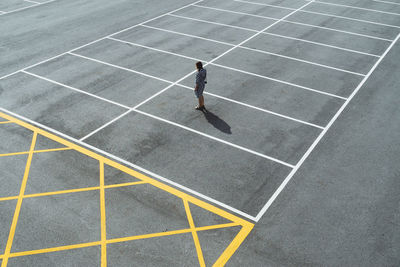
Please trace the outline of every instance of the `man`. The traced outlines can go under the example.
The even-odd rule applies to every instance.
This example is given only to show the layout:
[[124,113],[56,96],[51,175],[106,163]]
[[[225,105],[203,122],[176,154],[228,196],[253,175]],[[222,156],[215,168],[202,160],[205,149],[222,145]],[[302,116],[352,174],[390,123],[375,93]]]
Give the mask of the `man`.
[[198,71],[196,75],[196,86],[195,84],[194,92],[196,96],[198,99],[199,104],[197,105],[195,109],[197,110],[201,110],[205,109],[204,102],[203,92],[205,87],[206,82],[207,83],[206,79],[206,75],[207,75],[206,69],[203,68],[202,61],[201,63],[200,61],[196,63],[196,67]]

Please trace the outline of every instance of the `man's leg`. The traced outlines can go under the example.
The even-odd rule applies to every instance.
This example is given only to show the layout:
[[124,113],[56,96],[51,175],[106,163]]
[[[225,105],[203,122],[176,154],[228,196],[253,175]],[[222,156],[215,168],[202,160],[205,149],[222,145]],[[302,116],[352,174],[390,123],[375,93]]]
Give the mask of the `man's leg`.
[[199,98],[199,107],[204,107],[204,98],[202,94]]

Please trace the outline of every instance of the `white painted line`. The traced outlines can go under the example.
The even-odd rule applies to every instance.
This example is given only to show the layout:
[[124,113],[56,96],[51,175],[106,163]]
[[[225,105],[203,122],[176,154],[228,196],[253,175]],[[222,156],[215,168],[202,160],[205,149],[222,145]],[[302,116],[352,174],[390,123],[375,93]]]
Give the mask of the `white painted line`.
[[[238,101],[225,97],[215,94],[207,92],[204,92],[204,94],[212,96],[218,98],[237,104],[253,109],[267,113],[273,115],[290,120],[307,125],[317,128],[322,129],[325,127],[311,123],[301,120],[288,116],[269,110],[261,108],[248,104]],[[178,84],[178,86],[188,89],[192,91],[193,91],[193,88],[185,85]]]
[[[193,70],[193,71],[184,76],[162,90],[151,96],[134,107],[133,110],[138,111],[137,109],[142,105],[146,103],[155,97],[166,91],[170,88],[176,85],[183,80],[190,76],[194,74],[197,70]],[[207,63],[208,64],[204,64],[204,66],[211,63],[216,60],[230,52],[241,45],[255,37],[262,32],[280,22],[280,20],[279,20],[265,28],[238,44],[223,53]],[[288,14],[287,17],[291,15],[306,6],[312,3],[312,1],[311,1],[294,11]],[[286,18],[284,16],[281,20]],[[262,155],[264,154],[259,154]]]
[[400,3],[393,2],[389,1],[375,0],[372,1],[382,3],[396,5],[400,5]]
[[245,49],[247,50],[261,53],[275,56],[292,60],[308,64],[318,66],[324,68],[335,70],[341,72],[347,73],[363,77],[366,75],[361,73],[346,70],[344,69],[334,67],[323,64],[313,62],[292,57],[274,53],[258,49],[248,47],[244,46],[240,46],[240,48]]
[[[390,42],[394,41],[391,39],[381,38],[379,37],[362,34],[357,33],[348,31],[340,30],[332,28],[320,26],[304,23],[297,22],[288,20],[281,20],[284,22],[293,24],[300,25],[312,28],[316,28],[343,33],[351,35],[359,36],[367,38],[381,40],[389,42]],[[199,5],[195,4],[197,5],[192,5],[194,6],[203,8],[208,9],[220,11],[228,13],[239,14],[255,17],[273,20],[278,20],[278,19],[270,17],[252,14],[251,13],[239,12],[229,10],[225,9],[211,7]]]
[[[380,56],[350,49],[348,49],[336,46],[326,44],[317,42],[310,41],[298,38],[289,37],[284,35],[276,34],[267,32],[263,32],[262,34],[280,37],[282,38],[304,42],[327,47],[345,51],[360,54],[379,58]],[[256,32],[258,31],[253,29],[242,27],[236,26],[228,24],[220,23],[206,20],[193,18],[185,16],[171,14],[168,16],[172,16],[185,19],[207,23],[217,25],[233,28],[244,30],[247,31]]]
[[184,16],[180,15],[170,14],[167,16],[171,16],[188,20],[197,21],[206,23],[216,25],[233,28],[257,33],[258,31],[259,30],[249,29],[251,28],[246,28],[238,26],[231,25],[222,23],[215,22],[206,20],[193,18],[191,17]]
[[131,69],[127,68],[117,65],[103,61],[89,57],[81,55],[76,53],[70,52],[67,53],[70,54],[70,55],[82,58],[95,62],[106,65],[123,70],[127,71],[144,76],[150,78],[154,79],[167,83],[172,83],[169,81],[164,79],[151,75]]
[[[211,95],[228,101],[248,107],[262,111],[271,114],[287,119],[302,123],[311,126],[321,129],[325,127],[294,118],[268,110],[247,104],[231,99],[221,96],[206,92],[204,93],[210,95]],[[110,37],[109,39],[125,43],[129,43],[129,44],[145,48],[151,50],[157,51],[163,53],[170,54],[176,56],[185,58],[197,61],[208,62],[203,60],[190,57],[167,51],[151,47],[130,42],[115,38]],[[184,85],[178,84],[176,85],[192,90],[194,89],[192,88]],[[172,84],[175,82],[170,81],[166,81]],[[136,72],[135,70],[135,73],[142,74],[141,72]],[[104,62],[100,61],[97,62],[99,62],[104,64]],[[211,63],[211,65],[215,65],[215,63]],[[113,65],[114,67],[118,67],[119,66]],[[139,106],[141,105],[140,103]]]
[[234,44],[221,41],[211,39],[194,35],[190,34],[183,33],[171,30],[169,30],[152,26],[146,25],[142,25],[140,26],[144,27],[161,31],[177,34],[185,36],[194,38],[208,41],[225,45],[230,46],[234,46]]
[[159,117],[142,111],[137,109],[134,109],[134,111],[144,115],[155,119],[175,126],[186,130],[208,138],[213,140],[230,146],[235,148],[252,154],[261,157],[278,163],[282,165],[284,165],[290,168],[294,168],[294,165],[288,163],[270,156],[263,154],[247,148],[237,145],[219,138],[204,133],[193,129],[189,127],[173,122]]
[[292,170],[272,196],[264,206],[261,210],[256,217],[256,221],[259,221],[271,205],[279,195],[297,171],[312,152],[330,128],[350,102],[360,89],[365,83],[380,63],[399,39],[400,35],[399,33],[396,38],[386,50],[383,54],[360,83],[347,100],[338,111],[325,128],[320,134],[300,160],[296,165],[294,169]]
[[[400,14],[398,13],[384,11],[373,9],[359,7],[355,6],[339,4],[328,2],[320,1],[316,0],[313,2],[326,5],[338,6],[341,7],[345,7],[347,8],[361,10],[368,11],[385,14],[391,15],[400,16]],[[304,0],[307,1],[309,0]]]
[[51,0],[49,1],[48,1],[36,4],[31,5],[26,7],[20,8],[6,12],[0,15],[2,15],[9,14],[17,12],[31,8],[39,6],[45,4],[50,3],[55,1],[57,0]]
[[[124,32],[141,25],[141,24],[150,22],[157,19],[167,15],[167,14],[175,12],[188,7],[192,5],[203,1],[204,0],[199,0],[189,4],[181,7],[171,11],[165,13],[158,16],[145,21],[123,29],[117,32],[108,35],[77,47],[65,52],[52,57],[26,67],[11,73],[4,76],[0,77],[0,81],[1,80],[12,75],[17,73],[23,70],[26,70],[46,62],[62,56],[69,53],[74,51],[85,47],[100,41],[117,34]],[[57,0],[50,0],[52,1],[43,2],[42,4],[52,2]]]
[[27,71],[20,71],[22,72],[32,76],[51,83],[70,89],[74,91],[76,91],[95,98],[109,103],[126,109],[130,109],[130,107],[124,105],[108,99],[101,97],[91,93],[85,91],[80,89],[75,88],[59,82],[47,78],[40,75],[35,74]]
[[[201,59],[191,57],[180,54],[175,53],[164,50],[159,49],[143,45],[128,41],[126,41],[121,39],[110,37],[108,39],[122,43],[126,43],[131,45],[136,46],[150,50],[156,51],[159,52],[176,56],[183,58],[184,58],[197,61],[208,62]],[[173,83],[172,81],[171,83]]]
[[[268,110],[257,107],[247,104],[234,100],[221,96],[206,92],[204,93],[210,95],[211,95],[222,99],[242,105],[248,107],[262,111],[271,114],[287,119],[302,123],[311,126],[321,129],[325,128],[323,127],[318,125],[294,118]],[[132,45],[133,45],[156,51],[163,53],[170,54],[176,56],[185,58],[197,61],[208,62],[203,60],[190,57],[167,51],[147,46],[134,43],[111,37],[109,39],[119,42],[128,43]],[[178,85],[185,88],[192,90],[194,89],[192,88],[184,85],[176,84]],[[97,61],[96,59],[96,62],[109,65],[109,64],[102,61]],[[175,82],[169,81],[165,81],[172,84]],[[135,71],[135,73],[142,74],[144,74],[143,73]],[[111,66],[119,68],[119,66],[115,65]],[[159,93],[163,92],[164,89],[159,92]],[[211,65],[216,65],[213,63],[211,63]],[[139,104],[139,106],[141,105],[143,104]]]
[[[383,26],[395,28],[399,28],[400,30],[400,26],[389,24],[375,22],[367,20],[358,19],[350,17],[335,15],[334,15],[327,13],[318,12],[306,10],[299,10],[299,12],[307,13],[325,16],[337,18],[365,23]],[[235,0],[233,1],[256,5],[265,6],[269,6],[284,9],[294,10],[293,8],[281,7],[282,6],[273,5],[262,3],[249,1],[239,0]],[[313,2],[315,0],[313,0],[309,2]]]
[[116,121],[120,119],[128,114],[132,112],[132,109],[129,109],[129,110],[116,117],[103,125],[95,130],[91,132],[85,136],[79,139],[79,141],[83,141],[85,140],[96,133],[110,125]]
[[[322,94],[342,99],[347,99],[345,97],[325,92],[308,87],[292,83],[277,79],[261,75],[246,71],[226,66],[220,64],[214,63],[210,61],[211,62],[207,62],[207,64],[214,65],[223,68],[243,73],[262,78],[270,80],[289,85],[303,89]],[[172,33],[186,36],[205,40],[218,43],[221,43],[221,42],[206,38],[196,36],[188,34],[178,32],[170,30],[167,30],[160,28],[144,25],[141,26],[146,27],[153,29]],[[227,45],[233,46],[232,44],[228,43],[222,43]]]
[[281,80],[265,76],[250,72],[233,68],[222,65],[215,63],[211,63],[211,65],[214,65],[219,67],[228,69],[239,72],[257,77],[262,78],[273,81],[288,85],[306,90],[325,95],[337,98],[344,100],[348,99],[345,97],[333,94],[318,90],[308,87],[299,85]]
[[350,52],[368,56],[375,57],[379,58],[381,56],[375,54],[367,53],[356,50],[350,49],[345,48],[318,42],[311,41],[303,39],[291,37],[286,36],[278,34],[268,32],[264,32],[263,34],[275,36],[293,40],[297,40],[296,41],[309,43],[322,46],[340,50]]
[[175,187],[194,195],[211,203],[213,203],[226,209],[232,212],[240,215],[255,222],[255,217],[241,211],[226,204],[214,199],[207,196],[189,188],[172,181],[166,178],[141,167],[105,151],[78,140],[72,137],[62,133],[56,130],[34,121],[3,108],[0,108],[1,112],[7,113],[17,118],[25,121],[59,136],[69,140],[80,145],[114,160],[131,167],[150,176],[159,180],[167,183]]
[[32,3],[36,4],[40,4],[42,3],[30,0],[23,0],[23,1]]
[[[334,70],[351,74],[364,77],[366,75],[364,74],[334,67],[327,65],[314,62],[284,55],[270,52],[263,50],[247,47],[248,46],[236,45],[238,46],[234,46],[234,48],[240,48],[252,51],[261,53],[275,56],[292,60],[297,61],[304,63],[313,65]],[[229,27],[231,27],[231,25],[224,24],[211,22],[203,21],[205,20],[193,19],[188,17],[173,15],[169,15],[172,16],[177,17],[189,20],[200,21],[207,23],[212,24]],[[207,38],[202,38],[209,41],[215,41],[215,40]],[[257,36],[259,34],[257,30],[252,30],[250,31],[257,32]],[[234,28],[238,28],[239,27],[233,26]],[[193,34],[189,36],[193,37]],[[230,45],[233,46],[233,44]]]

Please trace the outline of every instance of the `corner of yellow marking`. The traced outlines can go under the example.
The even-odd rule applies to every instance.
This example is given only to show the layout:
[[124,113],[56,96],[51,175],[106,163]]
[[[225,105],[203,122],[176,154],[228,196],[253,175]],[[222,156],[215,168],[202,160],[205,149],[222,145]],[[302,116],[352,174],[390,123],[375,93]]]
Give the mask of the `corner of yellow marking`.
[[[100,183],[100,190],[102,187],[103,196],[100,196],[102,204],[101,203],[102,231],[102,239],[100,243],[102,246],[102,267],[104,262],[106,265],[106,248],[103,244],[126,241],[155,236],[170,235],[165,233],[161,234],[153,234],[140,237],[134,237],[111,240],[106,239],[105,221],[104,176],[104,163],[137,178],[142,181],[137,183],[148,183],[156,187],[182,199],[185,205],[185,209],[189,209],[190,217],[191,215],[188,203],[191,203],[216,214],[233,222],[232,226],[237,225],[243,227],[240,231],[218,259],[213,266],[224,266],[229,259],[239,247],[254,227],[254,224],[214,206],[160,182],[125,166],[64,139],[27,123],[0,112],[0,116],[8,120],[32,131],[36,134],[40,134],[46,137],[88,156],[98,160],[100,163]],[[192,228],[192,224],[190,231],[186,230],[176,231],[176,233],[193,232],[201,230],[201,228]],[[201,254],[201,250],[199,241],[195,248],[199,247],[200,248],[196,251]],[[199,257],[199,262],[203,267],[201,259],[203,257]],[[2,267],[6,266],[3,261]]]

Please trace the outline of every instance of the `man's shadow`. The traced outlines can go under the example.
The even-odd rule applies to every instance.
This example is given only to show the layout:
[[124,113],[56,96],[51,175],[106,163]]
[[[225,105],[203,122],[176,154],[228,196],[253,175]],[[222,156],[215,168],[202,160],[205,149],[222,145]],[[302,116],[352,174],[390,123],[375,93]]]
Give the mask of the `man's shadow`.
[[213,113],[208,110],[204,108],[202,111],[204,115],[208,122],[212,125],[217,129],[227,134],[232,134],[231,129],[231,127],[223,120]]

